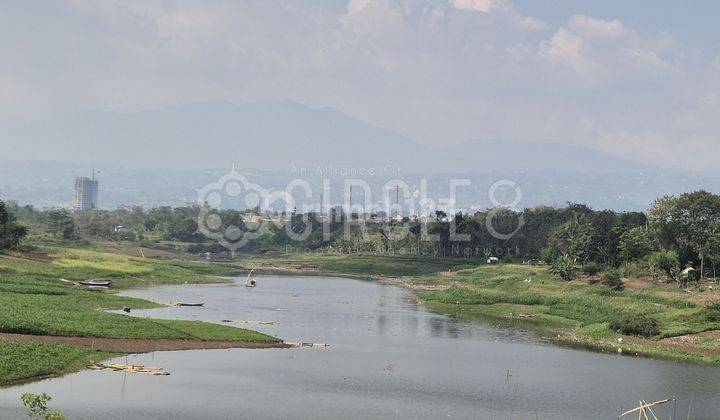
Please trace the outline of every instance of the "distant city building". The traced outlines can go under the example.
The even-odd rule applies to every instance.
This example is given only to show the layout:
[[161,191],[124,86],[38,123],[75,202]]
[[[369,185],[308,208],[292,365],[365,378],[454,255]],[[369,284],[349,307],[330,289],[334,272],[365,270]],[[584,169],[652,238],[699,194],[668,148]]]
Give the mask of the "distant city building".
[[84,177],[79,177],[75,178],[74,201],[74,209],[80,211],[93,210],[97,208],[98,191],[99,183],[97,179],[93,176],[92,178]]

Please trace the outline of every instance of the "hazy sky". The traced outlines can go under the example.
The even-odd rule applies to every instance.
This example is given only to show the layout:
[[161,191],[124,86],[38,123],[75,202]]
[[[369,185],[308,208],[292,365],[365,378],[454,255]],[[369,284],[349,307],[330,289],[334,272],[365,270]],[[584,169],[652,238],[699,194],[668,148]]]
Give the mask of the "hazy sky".
[[389,128],[424,144],[440,146],[473,138],[491,138],[585,144],[642,161],[689,168],[713,169],[720,127],[720,1],[607,0],[440,0],[204,1],[112,1],[78,0],[39,2],[4,1],[0,21],[0,125],[41,123],[49,114],[96,109],[130,111],[208,100],[227,100],[235,102],[293,100],[313,106],[332,106],[373,124]]

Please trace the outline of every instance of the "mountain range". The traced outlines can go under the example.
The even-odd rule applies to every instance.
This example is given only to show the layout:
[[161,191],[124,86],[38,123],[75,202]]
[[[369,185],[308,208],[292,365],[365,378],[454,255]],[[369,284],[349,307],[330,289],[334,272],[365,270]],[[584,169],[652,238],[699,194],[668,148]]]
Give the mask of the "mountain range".
[[439,139],[435,147],[426,147],[390,130],[368,124],[332,108],[311,108],[294,102],[235,104],[224,102],[207,102],[132,113],[98,111],[70,113],[25,126],[3,127],[0,139],[4,152],[0,159],[0,199],[12,199],[42,207],[69,205],[72,198],[73,178],[98,170],[101,181],[100,208],[110,208],[123,204],[150,206],[185,205],[196,200],[196,189],[215,181],[234,165],[255,182],[267,188],[284,188],[289,180],[298,176],[312,180],[314,186],[324,177],[332,178],[333,188],[341,184],[343,176],[365,178],[374,190],[380,190],[387,179],[398,176],[416,188],[421,177],[428,177],[437,197],[444,197],[450,179],[461,177],[471,179],[473,184],[459,206],[491,205],[487,200],[488,189],[496,180],[507,179],[515,181],[524,189],[520,207],[539,205],[562,205],[568,201],[587,203],[595,208],[609,208],[617,210],[645,210],[656,197],[702,188],[720,192],[720,179],[717,175],[648,166],[587,147],[547,142],[518,142],[495,139],[478,139],[455,143],[448,139]]
[[226,167],[234,163],[244,169],[283,170],[321,166],[341,168],[381,168],[391,165],[405,173],[485,172],[492,170],[520,171],[545,169],[576,170],[587,172],[614,172],[646,170],[646,166],[583,146],[552,143],[527,143],[493,139],[470,140],[453,144],[454,139],[438,139],[436,147],[425,147],[393,131],[368,124],[332,108],[313,108],[293,102],[233,104],[228,102],[206,102],[131,113],[101,111],[70,113],[27,125],[6,128],[3,143],[9,143],[5,160],[47,160],[95,165],[117,165],[132,168],[209,168]]

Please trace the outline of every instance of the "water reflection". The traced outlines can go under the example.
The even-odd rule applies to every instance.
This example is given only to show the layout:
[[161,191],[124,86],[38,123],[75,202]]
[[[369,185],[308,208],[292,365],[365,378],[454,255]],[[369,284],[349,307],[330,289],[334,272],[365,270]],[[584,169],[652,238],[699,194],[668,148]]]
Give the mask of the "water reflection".
[[458,322],[451,318],[446,318],[434,317],[426,320],[427,323],[432,336],[434,337],[449,338],[458,338],[460,329],[458,327]]

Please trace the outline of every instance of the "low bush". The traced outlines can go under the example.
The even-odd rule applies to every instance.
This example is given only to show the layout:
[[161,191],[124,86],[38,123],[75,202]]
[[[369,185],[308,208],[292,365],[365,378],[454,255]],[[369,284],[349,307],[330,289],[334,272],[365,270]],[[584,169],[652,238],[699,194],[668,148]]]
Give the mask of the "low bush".
[[720,302],[716,302],[707,306],[704,311],[705,319],[710,322],[720,322]]
[[610,322],[609,327],[611,330],[620,332],[624,334],[648,337],[658,335],[660,331],[659,325],[656,319],[654,318],[642,315],[628,315]]
[[624,289],[624,284],[621,279],[620,274],[617,270],[611,269],[602,274],[602,284],[606,286],[615,291],[620,291]]
[[577,258],[567,254],[562,255],[551,262],[550,267],[550,272],[565,281],[569,281],[575,278],[577,269]]
[[589,276],[594,276],[599,273],[602,269],[601,265],[595,261],[591,261],[583,265],[582,270],[583,273]]
[[654,277],[660,277],[664,275],[668,281],[678,281],[680,269],[678,254],[674,251],[658,251],[650,254],[647,258],[647,263],[650,270],[653,273]]

